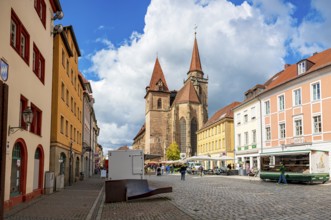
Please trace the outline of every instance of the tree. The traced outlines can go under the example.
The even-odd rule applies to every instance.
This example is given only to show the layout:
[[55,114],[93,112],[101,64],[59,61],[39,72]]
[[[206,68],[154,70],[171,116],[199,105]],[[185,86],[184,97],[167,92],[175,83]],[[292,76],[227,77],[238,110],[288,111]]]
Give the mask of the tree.
[[173,142],[168,148],[166,152],[166,155],[168,160],[179,160],[180,158],[180,152],[178,144],[175,142]]

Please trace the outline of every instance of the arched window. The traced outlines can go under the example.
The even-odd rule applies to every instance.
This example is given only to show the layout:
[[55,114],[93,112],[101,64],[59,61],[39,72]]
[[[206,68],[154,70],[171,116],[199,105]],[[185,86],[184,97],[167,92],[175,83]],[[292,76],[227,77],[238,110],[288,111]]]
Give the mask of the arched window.
[[20,143],[16,143],[14,146],[12,154],[12,160],[11,175],[11,179],[10,196],[12,197],[21,194],[21,186],[22,182],[21,175],[22,175],[21,171],[22,160],[21,162],[22,157],[21,152],[21,145]]
[[186,122],[184,118],[182,117],[180,120],[180,152],[182,153],[186,153]]
[[157,101],[157,109],[162,109],[162,101],[160,97]]
[[66,155],[62,152],[60,155],[60,175],[65,174],[65,169],[66,159]]
[[79,157],[76,158],[75,171],[75,176],[78,177],[79,177],[79,166],[80,162]]
[[196,118],[193,118],[191,121],[191,141],[192,155],[197,155],[197,133],[196,135],[197,129],[198,127]]

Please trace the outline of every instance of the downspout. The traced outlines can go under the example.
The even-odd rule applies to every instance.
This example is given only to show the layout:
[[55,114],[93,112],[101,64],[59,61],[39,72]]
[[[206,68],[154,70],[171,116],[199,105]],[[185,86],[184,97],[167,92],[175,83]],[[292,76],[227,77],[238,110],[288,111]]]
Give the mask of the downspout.
[[257,97],[259,101],[260,105],[260,137],[261,141],[260,139],[261,143],[260,142],[261,146],[261,152],[260,154],[264,153],[263,152],[263,139],[262,124],[262,102],[260,98],[261,97]]
[[92,131],[91,133],[92,127],[92,122],[91,117],[92,119],[91,115],[92,117],[92,112],[93,110],[91,106],[89,107],[91,107],[90,112],[90,144],[89,159],[89,176],[91,176],[91,159],[92,143]]

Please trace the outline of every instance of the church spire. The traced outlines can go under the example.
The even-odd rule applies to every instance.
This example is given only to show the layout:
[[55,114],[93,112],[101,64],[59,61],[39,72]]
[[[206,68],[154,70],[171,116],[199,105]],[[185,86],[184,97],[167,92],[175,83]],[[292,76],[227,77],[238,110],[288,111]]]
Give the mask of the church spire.
[[198,47],[196,36],[196,32],[195,31],[195,36],[194,45],[193,49],[191,62],[190,69],[188,73],[195,71],[199,71],[199,72],[203,73],[202,70],[200,59]]
[[152,91],[160,91],[169,92],[169,91],[163,72],[161,66],[159,62],[158,57],[157,56],[155,63],[151,79],[148,89]]

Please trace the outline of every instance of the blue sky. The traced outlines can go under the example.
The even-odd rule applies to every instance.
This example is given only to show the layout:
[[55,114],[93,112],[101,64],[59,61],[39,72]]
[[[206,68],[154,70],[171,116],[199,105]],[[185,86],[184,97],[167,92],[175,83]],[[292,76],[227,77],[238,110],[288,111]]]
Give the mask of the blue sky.
[[209,79],[209,118],[217,110],[234,101],[242,101],[245,92],[256,84],[264,83],[270,77],[283,69],[285,63],[293,64],[308,56],[331,47],[331,9],[329,0],[234,0],[228,1],[222,0],[97,0],[93,2],[85,0],[60,0],[65,15],[62,20],[55,22],[65,25],[73,25],[82,55],[79,61],[79,69],[92,84],[93,94],[96,100],[95,107],[98,124],[101,129],[99,143],[106,149],[132,144],[132,140],[144,122],[145,103],[144,102],[145,88],[149,83],[156,57],[158,57],[170,90],[180,89],[189,67],[194,38],[194,26],[198,25],[197,36],[203,71]]

